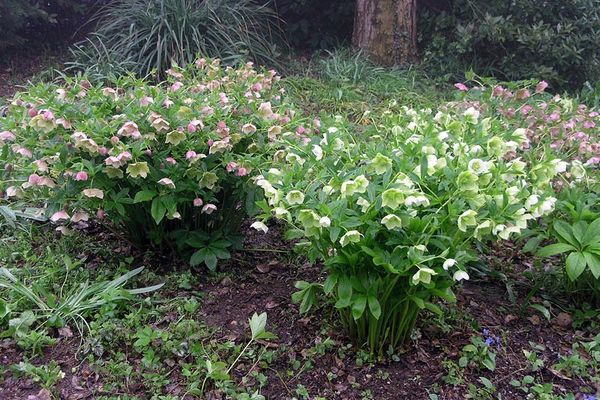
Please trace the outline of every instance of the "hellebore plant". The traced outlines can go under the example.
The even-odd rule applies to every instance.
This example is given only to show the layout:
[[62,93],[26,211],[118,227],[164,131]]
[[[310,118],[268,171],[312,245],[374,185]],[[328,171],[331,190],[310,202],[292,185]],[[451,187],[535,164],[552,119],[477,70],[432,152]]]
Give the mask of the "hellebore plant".
[[267,197],[260,204],[264,212],[260,217],[264,221],[273,216],[286,221],[292,226],[288,236],[305,237],[309,255],[324,261],[327,278],[323,284],[300,282],[294,299],[301,303],[301,312],[310,309],[321,290],[334,304],[348,333],[357,345],[367,345],[373,355],[382,356],[408,341],[422,309],[443,312],[434,302],[437,297],[454,302],[452,287],[456,282],[469,279],[467,263],[474,259],[473,243],[490,239],[505,240],[517,237],[527,227],[528,222],[551,212],[555,204],[551,183],[564,169],[564,163],[556,159],[539,159],[533,167],[517,157],[516,153],[526,142],[519,132],[504,132],[497,121],[481,118],[477,109],[469,108],[462,113],[406,109],[399,115],[389,114],[380,125],[370,127],[364,134],[358,135],[341,126],[331,126],[324,135],[304,145],[292,143],[276,154],[277,164],[254,180]]
[[[127,235],[133,243],[177,247],[181,250],[199,248],[191,262],[195,264],[205,262],[212,270],[218,259],[228,258],[229,235],[237,233],[247,205],[253,206],[257,192],[248,182],[249,174],[276,150],[278,136],[292,129],[294,112],[282,99],[283,90],[278,86],[279,76],[273,71],[256,71],[250,63],[238,68],[222,68],[217,60],[201,59],[183,69],[175,66],[167,71],[168,81],[155,86],[129,76],[121,79],[112,87],[94,86],[84,79],[68,79],[64,85],[47,84],[34,86],[14,98],[5,117],[0,119],[0,154],[6,164],[0,174],[0,196],[16,205],[34,202],[45,203],[51,222],[83,224],[94,216]],[[303,128],[303,132],[311,132],[311,127]]]

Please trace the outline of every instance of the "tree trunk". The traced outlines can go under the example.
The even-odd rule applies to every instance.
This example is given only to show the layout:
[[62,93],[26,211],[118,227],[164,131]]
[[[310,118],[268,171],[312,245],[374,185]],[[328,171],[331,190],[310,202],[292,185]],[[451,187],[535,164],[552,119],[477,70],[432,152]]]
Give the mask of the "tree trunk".
[[416,0],[357,0],[353,37],[353,43],[355,47],[361,49],[376,62],[387,66],[396,65],[407,65],[417,62],[417,9]]

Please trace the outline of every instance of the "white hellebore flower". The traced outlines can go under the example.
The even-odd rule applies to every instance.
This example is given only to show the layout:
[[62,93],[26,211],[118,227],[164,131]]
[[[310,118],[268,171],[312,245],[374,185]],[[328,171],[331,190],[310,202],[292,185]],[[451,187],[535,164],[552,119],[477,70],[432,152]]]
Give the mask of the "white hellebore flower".
[[316,159],[317,160],[321,160],[323,157],[323,151],[321,147],[317,145],[314,145],[312,149],[312,153],[315,155]]
[[443,264],[443,269],[447,271],[449,268],[457,264],[457,262],[455,259],[449,258],[450,259],[446,259]]
[[458,229],[466,233],[467,227],[477,225],[476,218],[475,218],[477,214],[478,213],[473,210],[467,210],[460,215],[458,219]]
[[322,227],[326,228],[330,227],[331,223],[331,221],[329,217],[325,216],[319,219],[319,225]]
[[252,228],[258,231],[263,231],[261,232],[266,233],[268,232],[268,228],[263,222],[259,221],[255,221],[252,225],[251,223],[251,228]]
[[463,114],[466,118],[467,122],[468,122],[472,124],[477,124],[479,117],[480,113],[475,108],[471,107],[469,107]]
[[490,168],[490,163],[482,160],[480,159],[473,159],[469,161],[468,166],[468,170],[473,173],[479,175],[484,174],[488,172]]
[[292,190],[286,195],[286,199],[289,204],[292,205],[297,204],[301,204],[305,201],[304,200],[305,197],[303,193],[297,190]]
[[453,278],[455,281],[468,280],[469,280],[469,276],[466,271],[458,270],[453,274]]

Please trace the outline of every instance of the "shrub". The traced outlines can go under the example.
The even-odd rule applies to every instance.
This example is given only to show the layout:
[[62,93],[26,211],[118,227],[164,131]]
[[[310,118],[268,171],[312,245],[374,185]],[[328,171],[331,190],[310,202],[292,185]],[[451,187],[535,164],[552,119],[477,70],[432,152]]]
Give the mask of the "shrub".
[[253,205],[256,191],[247,185],[248,174],[277,147],[276,136],[290,129],[293,112],[283,102],[278,85],[279,76],[273,71],[257,72],[250,63],[238,69],[220,67],[219,60],[200,60],[184,69],[174,67],[168,71],[169,80],[156,86],[132,77],[121,78],[115,87],[93,86],[84,79],[69,79],[64,86],[50,84],[31,87],[28,92],[16,94],[5,118],[0,119],[0,146],[2,157],[7,163],[0,178],[0,188],[15,205],[34,202],[45,203],[51,221],[79,223],[87,221],[94,214],[112,228],[125,233],[128,239],[140,245],[158,245],[183,251],[191,247],[200,249],[192,258],[193,265],[203,261],[213,269],[218,258],[226,258],[231,241],[226,236],[236,234],[245,211]]
[[82,1],[64,0],[42,2],[31,0],[3,0],[0,4],[0,19],[2,23],[0,27],[0,49],[16,48],[23,47],[26,43],[40,41],[51,45],[56,35],[64,35],[64,31],[71,32],[73,26],[78,26],[72,21],[78,19],[94,7],[101,0],[86,0]]
[[[280,158],[280,166],[257,178],[256,182],[265,192],[263,221],[273,215],[288,222],[292,226],[289,237],[306,237],[309,255],[323,260],[328,277],[323,284],[299,282],[295,300],[301,303],[301,311],[309,310],[320,291],[332,299],[348,333],[355,343],[368,346],[372,354],[380,356],[408,341],[421,309],[442,313],[433,299],[455,300],[451,287],[457,281],[468,279],[467,263],[475,258],[472,249],[474,242],[490,239],[507,239],[518,236],[529,222],[552,211],[555,202],[550,184],[565,165],[557,159],[539,158],[534,165],[527,164],[516,154],[527,141],[521,131],[507,129],[501,119],[482,118],[474,107],[461,111],[437,112],[405,108],[403,113],[387,113],[363,135],[348,131],[342,126],[331,126],[321,140],[315,138],[305,146],[290,144]],[[260,229],[265,228],[259,220],[254,226]]]
[[556,90],[577,90],[587,81],[596,82],[600,67],[600,53],[596,44],[600,39],[600,11],[596,0],[551,0],[541,3],[534,0],[510,2],[499,0],[490,1],[478,0],[457,0],[448,9],[441,11],[424,10],[421,16],[420,27],[421,43],[424,49],[425,59],[443,74],[455,76],[472,67],[479,74],[492,75],[501,79],[512,80],[535,78],[548,80]]
[[[275,22],[276,16],[268,7],[256,5],[252,0],[133,0],[112,2],[97,15],[97,28],[92,38],[73,48],[74,62],[69,64],[71,69],[85,69],[90,66],[97,69],[109,60],[111,65],[125,63],[127,68],[142,76],[155,72],[159,74],[166,70],[173,62],[183,65],[190,63],[200,54],[204,56],[218,57],[228,64],[235,64],[247,59],[265,63],[275,64],[276,49],[273,41],[277,36]],[[103,70],[107,75],[110,70]]]

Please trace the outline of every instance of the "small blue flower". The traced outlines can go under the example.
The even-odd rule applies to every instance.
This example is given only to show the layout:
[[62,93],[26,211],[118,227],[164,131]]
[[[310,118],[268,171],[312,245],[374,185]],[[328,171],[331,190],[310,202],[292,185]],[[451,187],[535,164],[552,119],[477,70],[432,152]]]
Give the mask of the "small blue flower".
[[495,341],[494,338],[490,337],[489,337],[485,340],[485,344],[488,346],[489,346],[493,345]]
[[597,397],[594,395],[583,394],[583,398],[581,399],[586,400],[597,400]]

